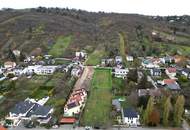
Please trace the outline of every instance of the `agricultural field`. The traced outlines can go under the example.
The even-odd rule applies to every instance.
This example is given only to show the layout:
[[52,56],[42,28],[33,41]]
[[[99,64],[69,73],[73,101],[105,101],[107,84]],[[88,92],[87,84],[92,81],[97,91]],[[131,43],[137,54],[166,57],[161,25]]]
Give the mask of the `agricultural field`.
[[111,74],[111,70],[107,69],[95,69],[95,70],[92,81],[90,91],[90,95],[87,101],[87,103],[85,109],[84,114],[82,118],[81,123],[83,125],[98,126],[102,126],[107,125],[111,122],[110,119],[111,106],[112,95],[111,91],[112,85]]
[[63,56],[65,51],[71,42],[72,38],[71,36],[63,37],[62,35],[60,38],[59,36],[56,42],[51,49],[50,48],[49,54],[54,56],[55,57],[62,57]]

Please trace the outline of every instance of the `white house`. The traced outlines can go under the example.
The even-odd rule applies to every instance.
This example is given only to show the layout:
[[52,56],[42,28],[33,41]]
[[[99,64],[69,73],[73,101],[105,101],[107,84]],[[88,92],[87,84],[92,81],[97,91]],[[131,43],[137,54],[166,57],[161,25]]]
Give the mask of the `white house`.
[[176,74],[177,70],[177,69],[173,67],[168,67],[170,68],[166,68],[165,72],[171,79],[175,79]]
[[162,73],[160,69],[156,68],[152,68],[150,71],[151,75],[154,76],[161,76]]
[[190,79],[190,68],[185,68],[181,70],[182,75],[183,75],[188,78]]
[[164,64],[168,63],[172,63],[174,60],[174,58],[170,56],[165,56],[167,57],[160,58],[161,62]]
[[116,56],[115,58],[115,62],[116,64],[121,63],[122,63],[122,57],[120,56]]
[[153,63],[151,59],[145,59],[147,60],[143,60],[141,64],[144,68],[159,68],[159,65],[157,63]]
[[122,69],[118,68],[115,68],[112,73],[113,73],[115,77],[120,78],[124,78],[122,79],[126,78],[127,75],[129,71],[130,70],[126,68],[124,69],[120,68]]
[[14,62],[8,61],[4,63],[4,68],[8,69],[12,69],[16,67],[16,63]]
[[82,68],[80,67],[76,67],[71,70],[71,75],[75,77],[80,77],[80,76],[82,73]]
[[29,66],[23,70],[23,73],[26,74],[30,74],[34,73],[38,75],[49,75],[53,74],[56,70],[57,66],[48,66],[36,65],[34,66]]
[[79,57],[78,58],[80,57],[86,59],[87,57],[87,53],[81,51],[79,52],[75,52],[75,57]]
[[126,56],[126,60],[130,62],[132,62],[134,60],[133,56],[128,56],[130,55]]
[[131,127],[138,127],[136,126],[140,125],[139,118],[140,118],[139,114],[134,110],[136,109],[130,108],[125,108],[127,109],[123,109],[122,112],[123,124],[125,124]]

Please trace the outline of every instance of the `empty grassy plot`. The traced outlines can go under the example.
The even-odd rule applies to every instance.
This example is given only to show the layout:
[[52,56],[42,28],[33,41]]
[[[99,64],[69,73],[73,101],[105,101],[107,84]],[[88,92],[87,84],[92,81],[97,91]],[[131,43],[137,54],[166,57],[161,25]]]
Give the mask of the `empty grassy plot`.
[[111,77],[111,70],[95,69],[95,73],[94,73],[90,90],[90,95],[87,101],[87,102],[82,120],[81,119],[81,123],[84,125],[97,126],[104,126],[109,124],[111,120],[109,119],[111,108],[111,101],[112,97],[111,88],[112,84]]
[[103,50],[95,50],[94,52],[90,54],[86,63],[88,65],[96,65],[100,64],[101,60],[105,55],[106,57],[106,52]]
[[71,42],[72,38],[71,36],[64,37],[62,36],[58,38],[56,42],[53,46],[49,52],[49,54],[54,56],[55,57],[62,57],[63,56],[65,51]]

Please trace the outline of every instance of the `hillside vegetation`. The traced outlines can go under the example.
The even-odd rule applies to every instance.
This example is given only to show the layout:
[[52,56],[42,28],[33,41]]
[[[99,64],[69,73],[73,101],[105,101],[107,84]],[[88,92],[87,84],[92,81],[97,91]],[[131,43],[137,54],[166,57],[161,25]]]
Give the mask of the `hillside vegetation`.
[[[91,57],[101,57],[112,56],[125,53],[136,56],[158,55],[161,53],[160,46],[168,51],[168,53],[177,53],[175,48],[182,52],[185,51],[184,55],[189,56],[190,38],[190,16],[172,17],[156,17],[133,14],[128,14],[106,13],[102,12],[96,13],[79,10],[74,10],[54,8],[46,8],[40,7],[36,9],[17,10],[7,9],[0,11],[0,58],[4,59],[8,58],[8,51],[10,50],[17,49],[28,55],[35,55],[36,49],[41,49],[40,54],[48,53],[58,57],[70,57],[74,54],[73,51],[81,50],[85,50],[89,53],[92,53]],[[99,60],[98,58],[93,61],[88,61],[89,64],[96,64]],[[156,38],[151,36],[153,31],[155,31],[159,34]],[[166,49],[169,47],[173,49],[170,50]],[[102,53],[97,54],[97,50]],[[101,51],[105,51],[104,55]],[[172,19],[175,22],[171,22]],[[187,49],[183,47],[188,47]]]

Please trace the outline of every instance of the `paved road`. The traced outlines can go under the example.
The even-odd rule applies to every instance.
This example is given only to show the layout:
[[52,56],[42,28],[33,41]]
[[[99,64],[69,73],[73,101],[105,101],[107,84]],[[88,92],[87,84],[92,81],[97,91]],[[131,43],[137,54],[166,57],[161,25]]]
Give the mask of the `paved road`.
[[[174,128],[170,128],[166,129],[162,128],[143,128],[137,127],[139,128],[110,128],[106,130],[181,130],[183,129]],[[72,125],[65,125],[63,126],[62,126],[57,129],[47,129],[50,130],[86,130],[84,129],[86,128],[82,127],[73,128]],[[18,127],[20,128],[10,128],[7,130],[27,130],[29,129]],[[33,130],[48,130],[44,128],[33,128],[35,129],[30,129]],[[96,129],[92,129],[90,130],[94,130]],[[99,130],[101,130],[100,128]]]

